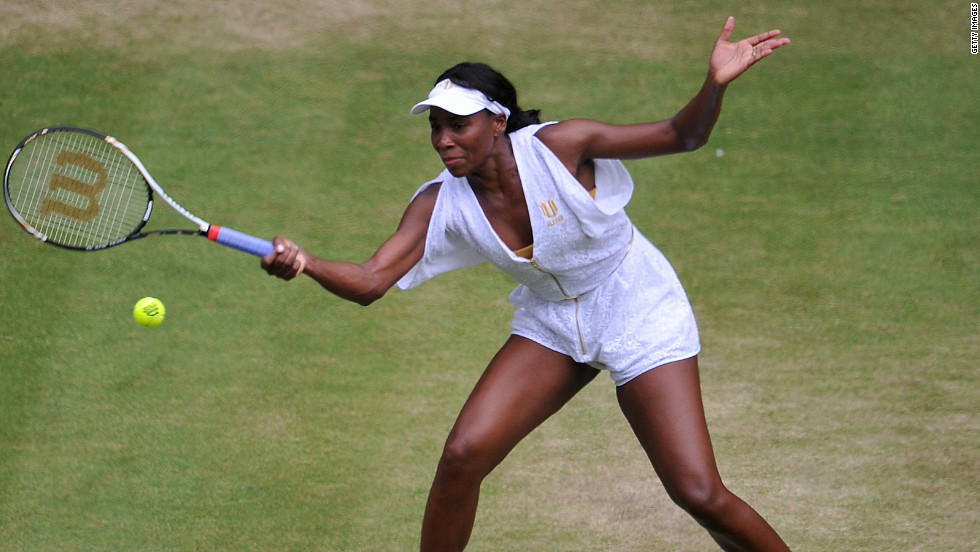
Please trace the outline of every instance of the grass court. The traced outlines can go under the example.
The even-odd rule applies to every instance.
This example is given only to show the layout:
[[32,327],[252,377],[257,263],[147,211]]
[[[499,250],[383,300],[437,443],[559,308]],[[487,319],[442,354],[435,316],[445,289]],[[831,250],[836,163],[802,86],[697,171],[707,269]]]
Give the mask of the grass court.
[[[463,59],[489,62],[515,82],[524,108],[540,108],[546,120],[587,117],[622,123],[668,118],[696,93],[705,75],[708,54],[728,15],[737,16],[735,39],[778,27],[794,41],[732,84],[711,143],[693,154],[628,163],[638,188],[627,212],[678,269],[700,321],[704,397],[721,473],[733,490],[762,512],[795,551],[977,551],[980,534],[980,57],[970,54],[970,3],[863,0],[773,3],[509,0],[491,2],[290,0],[132,2],[0,0],[0,149],[5,153],[36,128],[62,124],[95,128],[125,141],[174,199],[209,221],[265,237],[287,235],[320,256],[361,262],[390,234],[415,188],[442,170],[423,119],[407,115],[442,70]],[[0,233],[0,552],[74,550],[415,551],[424,504],[443,440],[468,392],[509,331],[511,281],[485,266],[454,273],[407,293],[396,291],[368,309],[342,302],[306,279],[286,284],[264,275],[255,259],[195,238],[155,238],[88,255],[41,245],[3,214]],[[714,550],[708,535],[669,501],[621,415],[608,376],[603,375],[522,444],[486,481],[470,551]],[[131,317],[132,304],[147,294],[164,300],[169,318],[155,330],[138,327]],[[182,222],[161,204],[149,225],[158,229]]]

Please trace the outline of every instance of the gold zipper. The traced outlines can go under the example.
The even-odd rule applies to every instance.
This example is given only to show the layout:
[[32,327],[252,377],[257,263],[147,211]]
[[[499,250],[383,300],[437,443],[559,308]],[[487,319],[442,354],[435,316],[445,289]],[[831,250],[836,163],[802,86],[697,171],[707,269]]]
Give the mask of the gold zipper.
[[[566,299],[574,301],[575,307],[575,317],[581,351],[582,355],[588,355],[588,350],[585,341],[580,315],[579,299],[582,294],[573,295],[569,295],[557,277],[553,274],[541,268],[533,258],[529,261],[533,267],[541,272],[550,276]],[[635,238],[635,228],[633,226],[630,241],[620,262],[613,271],[614,272],[622,265],[632,248]]]
[[570,300],[574,301],[575,309],[575,316],[578,335],[582,354],[587,356],[588,350],[585,341],[581,321],[579,309],[579,299],[580,295],[569,295],[558,279],[555,275],[541,268],[533,258],[530,262],[532,266],[541,272],[551,277],[559,289],[561,293],[565,296],[565,300]]

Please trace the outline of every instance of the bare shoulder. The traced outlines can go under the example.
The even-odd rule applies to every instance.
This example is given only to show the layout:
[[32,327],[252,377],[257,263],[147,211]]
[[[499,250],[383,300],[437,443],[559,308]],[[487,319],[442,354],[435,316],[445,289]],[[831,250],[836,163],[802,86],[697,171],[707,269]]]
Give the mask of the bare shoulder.
[[430,202],[434,202],[437,197],[443,183],[440,181],[436,181],[431,183],[419,191],[413,199],[412,202],[420,201],[424,203]]
[[597,121],[586,119],[571,119],[551,125],[545,126],[534,135],[543,143],[560,159],[567,165],[574,167],[587,157],[586,152],[589,146],[605,125]]
[[570,119],[540,128],[535,135],[550,148],[561,147],[586,142],[606,125],[598,121],[587,119]]
[[443,182],[436,181],[430,184],[419,191],[412,199],[405,212],[400,226],[413,223],[417,224],[421,223],[427,226],[431,217]]
[[676,132],[670,119],[654,122],[622,125],[587,119],[572,119],[542,129],[536,135],[567,164],[571,161],[591,159],[639,159],[683,151],[679,144]]

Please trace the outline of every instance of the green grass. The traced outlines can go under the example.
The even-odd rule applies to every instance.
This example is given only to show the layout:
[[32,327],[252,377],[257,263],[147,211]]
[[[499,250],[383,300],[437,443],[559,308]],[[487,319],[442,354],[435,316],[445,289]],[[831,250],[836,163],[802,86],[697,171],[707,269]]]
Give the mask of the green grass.
[[[969,55],[968,4],[859,1],[745,7],[707,1],[689,3],[505,1],[493,3],[323,2],[137,5],[105,0],[78,5],[59,0],[36,12],[5,2],[0,28],[0,144],[10,148],[34,129],[53,124],[89,125],[126,141],[174,198],[206,218],[262,236],[288,235],[322,256],[361,261],[391,232],[414,188],[439,171],[424,122],[406,114],[442,69],[462,59],[481,59],[501,67],[518,85],[524,106],[542,108],[547,119],[587,116],[620,122],[669,117],[699,88],[707,52],[727,14],[737,15],[737,36],[778,26],[795,42],[733,84],[712,142],[696,154],[629,163],[638,187],[628,212],[675,264],[691,297],[702,329],[704,395],[721,471],[731,487],[761,511],[796,550],[975,551],[980,545],[980,377],[980,58]],[[252,258],[195,239],[153,239],[92,255],[60,251],[33,241],[9,219],[0,228],[0,551],[101,550],[412,550],[441,443],[467,393],[509,329],[508,279],[484,267],[452,274],[409,293],[394,292],[368,310],[340,302],[307,280],[286,284],[266,277]],[[604,375],[517,449],[486,482],[471,550],[712,550],[709,538],[669,502],[617,410],[611,385]],[[149,294],[167,303],[168,321],[151,331],[131,320],[131,304]],[[180,222],[161,207],[151,224],[159,228]]]

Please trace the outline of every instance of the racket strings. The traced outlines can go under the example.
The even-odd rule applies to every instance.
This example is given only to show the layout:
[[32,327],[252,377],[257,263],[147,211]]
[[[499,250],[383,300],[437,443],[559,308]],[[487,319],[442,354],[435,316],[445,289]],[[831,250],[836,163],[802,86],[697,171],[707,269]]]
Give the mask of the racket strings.
[[54,242],[71,247],[94,247],[114,243],[137,231],[145,222],[150,201],[146,183],[140,173],[124,154],[99,137],[78,131],[54,131],[39,136],[25,145],[13,167],[8,183],[8,194],[13,205],[28,224]]

